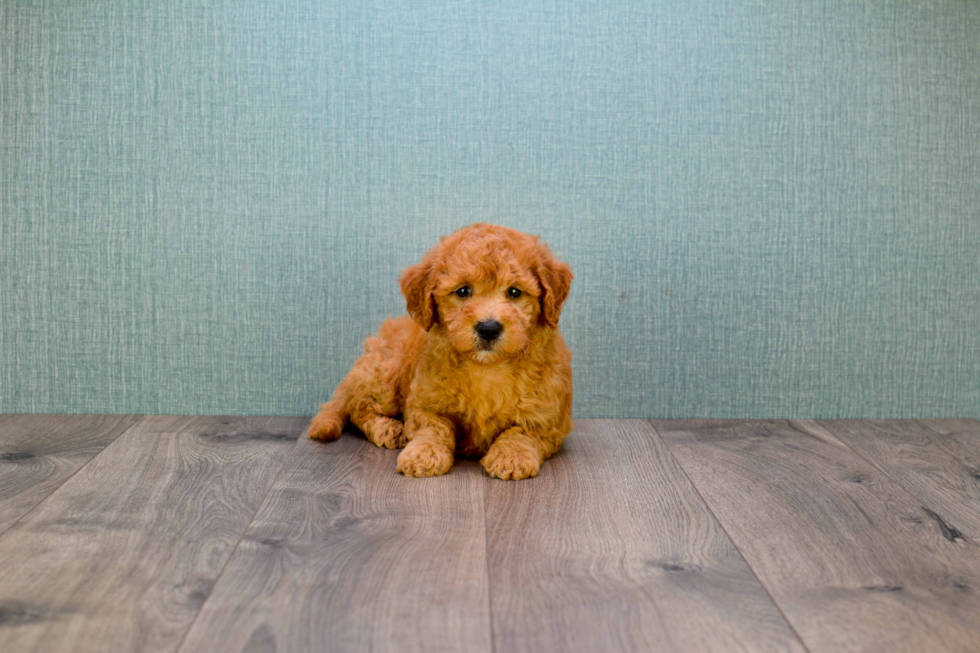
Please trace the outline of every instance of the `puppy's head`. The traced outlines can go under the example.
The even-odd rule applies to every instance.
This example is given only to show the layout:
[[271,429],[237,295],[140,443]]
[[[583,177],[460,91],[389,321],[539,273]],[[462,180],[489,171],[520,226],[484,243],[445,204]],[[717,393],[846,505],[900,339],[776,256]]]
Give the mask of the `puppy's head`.
[[573,275],[568,265],[555,259],[547,247],[536,238],[508,228],[479,223],[446,236],[417,264],[406,269],[401,275],[401,288],[406,299],[408,311],[415,321],[427,331],[438,325],[439,331],[456,350],[479,362],[489,362],[526,352],[539,330],[557,327],[562,306],[568,295]]

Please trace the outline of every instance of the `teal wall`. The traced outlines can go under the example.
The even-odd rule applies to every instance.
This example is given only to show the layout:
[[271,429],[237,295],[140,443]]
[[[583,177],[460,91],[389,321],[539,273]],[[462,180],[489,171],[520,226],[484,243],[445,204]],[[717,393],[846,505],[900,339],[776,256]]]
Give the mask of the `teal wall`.
[[404,311],[395,278],[441,235],[475,220],[491,221],[542,234],[578,275],[561,324],[575,355],[577,417],[855,417],[980,416],[980,3],[935,1],[485,2],[334,3],[314,0],[0,2],[0,411],[308,414],[327,398],[381,318]]

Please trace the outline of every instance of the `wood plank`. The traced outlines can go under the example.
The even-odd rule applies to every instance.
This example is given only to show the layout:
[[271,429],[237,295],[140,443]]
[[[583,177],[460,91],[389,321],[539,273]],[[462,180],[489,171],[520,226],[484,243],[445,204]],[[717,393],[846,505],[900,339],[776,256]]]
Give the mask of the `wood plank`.
[[708,651],[804,650],[790,627],[646,420],[576,420],[576,430],[569,436],[560,452],[546,462],[537,478],[518,482],[487,481],[488,544],[495,648],[504,651],[615,651],[619,650]]
[[936,513],[948,517],[957,529],[976,543],[980,543],[980,424],[975,419],[946,420],[826,421],[822,425]]
[[980,548],[960,537],[949,537],[919,501],[851,450],[819,424],[811,421],[771,422],[654,421],[654,425],[719,520],[811,651],[980,651]]
[[324,443],[301,439],[190,632],[180,651],[490,651],[490,632],[486,574],[483,472],[474,461],[458,461],[453,471],[444,477],[418,479],[395,474],[397,451],[376,448],[360,435],[346,433],[337,441]]
[[84,651],[175,650],[308,420],[301,418],[158,417],[147,417],[125,433],[0,538],[0,651]]
[[0,534],[36,506],[139,419],[138,415],[72,415],[0,414]]

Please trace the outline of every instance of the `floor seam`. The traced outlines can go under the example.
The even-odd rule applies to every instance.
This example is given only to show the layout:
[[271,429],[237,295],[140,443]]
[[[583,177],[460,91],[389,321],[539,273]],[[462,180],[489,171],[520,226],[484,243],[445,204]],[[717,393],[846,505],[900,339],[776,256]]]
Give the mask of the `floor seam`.
[[[931,502],[921,498],[911,491],[879,465],[856,450],[833,431],[827,424],[836,420],[810,420],[828,432],[846,448],[856,456],[871,466],[878,471],[894,484],[900,490],[905,493],[910,497],[924,509],[938,516],[938,513],[932,510],[930,506]],[[970,537],[957,529],[960,539],[970,545],[980,548],[980,543],[976,542]],[[941,437],[941,435],[929,429],[927,425],[922,426],[934,434]],[[908,420],[918,422],[921,420]],[[869,420],[858,420],[863,422]]]
[[487,594],[489,625],[490,647],[491,652],[496,653],[492,594],[492,583],[490,571],[489,527],[488,518],[489,514],[488,505],[488,493],[487,488],[489,481],[483,474],[481,469],[481,477],[483,489],[484,523],[485,545],[485,564],[487,584]]
[[180,652],[188,636],[207,603],[214,594],[219,582],[236,553],[238,548],[265,502],[286,465],[294,453],[301,438],[305,437],[306,429],[305,425],[298,435],[291,448],[249,521],[243,530],[241,535],[229,554],[228,558],[217,575],[210,591],[191,621],[174,650],[176,653]]
[[0,537],[2,537],[25,518],[36,510],[83,469],[84,469],[95,459],[104,454],[105,451],[133,429],[144,421],[149,415],[131,415],[138,417],[135,421],[121,432],[94,455],[66,478],[48,494],[0,532]]
[[696,494],[711,516],[722,530],[747,567],[759,584],[805,651],[811,651],[805,641],[777,601],[758,575],[744,554],[702,494],[673,452],[665,438],[660,434],[652,420],[647,420],[655,436],[664,446],[668,454],[694,490]]

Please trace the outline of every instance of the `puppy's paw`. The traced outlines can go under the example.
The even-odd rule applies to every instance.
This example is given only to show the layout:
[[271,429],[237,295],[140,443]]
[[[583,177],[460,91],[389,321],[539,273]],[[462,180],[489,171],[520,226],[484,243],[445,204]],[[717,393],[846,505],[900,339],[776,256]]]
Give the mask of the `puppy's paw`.
[[309,438],[323,440],[332,440],[336,439],[340,436],[345,424],[345,420],[342,414],[337,410],[325,406],[323,410],[314,417],[309,425],[307,433]]
[[453,453],[443,445],[419,439],[415,439],[407,443],[404,450],[398,455],[396,471],[406,476],[419,477],[427,477],[443,475],[451,469],[454,460]]
[[521,443],[507,442],[498,442],[491,446],[487,454],[479,462],[489,475],[504,480],[519,480],[536,476],[540,468],[541,462],[538,453],[529,446]]
[[395,419],[384,417],[379,417],[373,421],[369,427],[365,429],[365,433],[372,442],[380,447],[390,449],[402,448],[406,444],[403,433],[403,423]]

